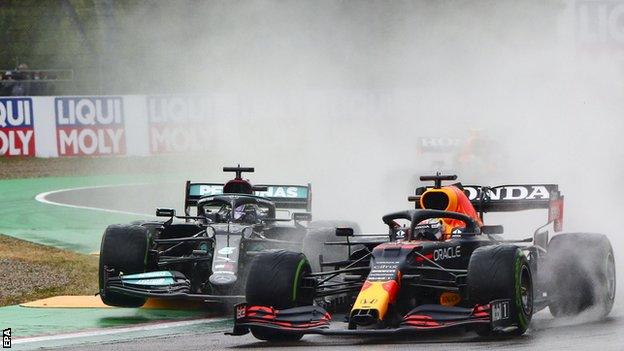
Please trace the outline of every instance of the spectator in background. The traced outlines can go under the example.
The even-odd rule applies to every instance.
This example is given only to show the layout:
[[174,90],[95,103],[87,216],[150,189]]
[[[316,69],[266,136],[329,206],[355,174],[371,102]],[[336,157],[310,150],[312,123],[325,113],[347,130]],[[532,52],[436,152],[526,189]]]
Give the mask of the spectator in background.
[[0,94],[3,96],[11,96],[12,94],[13,85],[15,80],[14,79],[13,72],[11,71],[5,71],[3,75],[2,74],[3,78],[2,80],[3,82],[0,86]]
[[[13,96],[24,96],[30,94],[30,82],[19,82],[14,84],[11,94]],[[15,74],[15,80],[23,81],[22,80],[28,81],[31,79],[30,74],[28,71],[29,66],[25,63],[18,64],[17,70]]]
[[[4,71],[0,71],[0,96],[20,96],[43,95],[54,95],[56,92],[56,81],[60,79],[56,70],[30,70],[28,64],[20,63],[16,70]],[[73,76],[73,72],[68,70],[69,74]]]
[[18,74],[12,74],[12,78],[14,78],[12,83],[10,86],[10,96],[24,96],[26,92],[25,90],[24,83],[20,82],[19,83],[20,78]]
[[55,93],[55,85],[52,81],[56,79],[58,79],[57,78],[56,74],[44,71],[40,71],[42,72],[39,72],[39,78],[40,80],[44,80],[44,82],[38,83],[40,86],[41,91],[39,93],[41,95],[43,91],[47,95],[54,95]]
[[31,75],[30,79],[34,81],[32,82],[31,83],[31,87],[30,91],[31,95],[40,95],[43,93],[44,89],[44,84],[46,83],[40,82],[39,82],[42,78],[41,79],[40,72],[31,72]]

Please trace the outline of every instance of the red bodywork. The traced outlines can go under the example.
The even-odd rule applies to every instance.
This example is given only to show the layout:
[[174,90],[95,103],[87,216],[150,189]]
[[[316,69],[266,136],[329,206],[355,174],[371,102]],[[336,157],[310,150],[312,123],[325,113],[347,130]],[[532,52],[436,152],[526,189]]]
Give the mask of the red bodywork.
[[416,308],[404,316],[398,328],[390,329],[329,329],[332,316],[322,308],[317,306],[298,307],[281,310],[263,306],[248,306],[244,304],[236,305],[235,326],[232,335],[242,335],[247,333],[249,329],[258,327],[262,328],[279,330],[288,333],[317,334],[363,334],[368,335],[402,333],[432,330],[448,328],[464,325],[491,324],[491,309],[490,304],[478,305],[473,308],[450,307],[435,305],[424,305]]

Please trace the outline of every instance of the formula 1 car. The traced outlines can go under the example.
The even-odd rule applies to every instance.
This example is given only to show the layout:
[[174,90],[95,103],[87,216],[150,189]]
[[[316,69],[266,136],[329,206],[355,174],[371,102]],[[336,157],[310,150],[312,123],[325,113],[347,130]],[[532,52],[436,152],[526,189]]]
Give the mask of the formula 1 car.
[[[224,167],[224,172],[236,172],[236,177],[225,184],[186,182],[184,216],[177,216],[174,209],[156,209],[156,215],[169,218],[163,221],[136,222],[129,225],[111,225],[105,230],[101,244],[99,275],[100,295],[103,302],[108,305],[123,307],[140,307],[151,297],[162,298],[191,299],[209,302],[233,303],[242,300],[248,265],[252,257],[266,250],[285,249],[300,251],[303,239],[321,240],[327,237],[327,228],[320,228],[311,223],[311,185],[272,185],[254,186],[242,177],[242,172],[254,172],[253,168]],[[335,228],[330,229],[332,237]],[[287,214],[280,218],[279,213]]]
[[[437,175],[420,177],[421,181],[435,181],[435,186],[419,187],[410,199],[416,202],[416,209],[383,215],[383,222],[389,226],[389,234],[356,235],[348,228],[338,228],[335,235],[348,238],[348,243],[327,241],[326,245],[360,245],[360,249],[354,251],[342,261],[324,262],[325,271],[315,272],[310,269],[306,256],[300,253],[284,251],[267,253],[257,257],[252,265],[246,289],[246,303],[235,306],[235,323],[232,335],[242,335],[250,332],[258,339],[271,341],[298,340],[305,334],[341,334],[382,335],[408,333],[456,327],[475,330],[479,335],[504,334],[520,335],[526,331],[535,312],[548,307],[555,317],[573,315],[592,307],[602,317],[611,311],[615,295],[615,268],[613,252],[609,240],[602,234],[575,233],[557,234],[549,241],[549,230],[562,231],[563,197],[555,184],[507,185],[493,187],[452,185],[442,186],[442,181],[456,180],[456,176]],[[502,238],[503,226],[483,225],[484,213],[542,209],[549,209],[548,223],[536,230],[531,238],[520,240],[506,240]]]

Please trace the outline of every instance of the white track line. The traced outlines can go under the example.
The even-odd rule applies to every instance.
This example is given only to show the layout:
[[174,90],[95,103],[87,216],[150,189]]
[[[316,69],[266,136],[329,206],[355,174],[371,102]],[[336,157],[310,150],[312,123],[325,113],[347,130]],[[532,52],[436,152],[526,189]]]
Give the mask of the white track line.
[[[147,331],[189,326],[193,325],[226,321],[230,319],[224,318],[219,319],[182,321],[174,322],[158,323],[140,326],[118,328],[102,329],[71,333],[21,338],[14,339],[13,344],[17,345],[22,344],[60,340],[120,334],[142,331]],[[72,208],[92,210],[124,214],[143,216],[156,217],[152,215],[127,211],[69,204],[52,201],[47,199],[47,196],[58,193],[72,191],[89,189],[147,185],[147,183],[139,183],[135,184],[129,184],[107,185],[82,187],[61,189],[41,193],[36,195],[35,199],[40,202],[46,204]]]
[[71,333],[21,338],[15,338],[12,343],[16,345],[21,344],[41,342],[79,338],[93,337],[144,331],[148,331],[172,328],[217,322],[223,322],[229,320],[228,318],[220,318],[218,319],[210,319],[192,320],[151,324],[140,326],[117,328],[110,328]]
[[69,204],[52,201],[47,199],[46,197],[53,194],[64,192],[80,190],[103,188],[107,188],[129,186],[138,186],[147,185],[147,183],[137,183],[135,184],[128,184],[108,185],[92,186],[72,188],[61,189],[40,193],[35,196],[35,200],[45,204],[67,207],[72,208],[100,211],[111,213],[134,215],[140,216],[155,217],[154,215],[120,210],[109,209],[96,207],[76,205]]

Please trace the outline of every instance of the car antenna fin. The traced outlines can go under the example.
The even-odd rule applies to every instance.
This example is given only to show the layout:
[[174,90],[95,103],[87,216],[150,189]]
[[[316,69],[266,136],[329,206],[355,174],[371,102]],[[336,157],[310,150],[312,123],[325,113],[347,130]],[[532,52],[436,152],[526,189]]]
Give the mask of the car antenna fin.
[[223,172],[234,172],[236,175],[235,179],[239,180],[242,179],[242,174],[243,172],[247,173],[251,173],[255,171],[253,167],[241,167],[239,163],[236,167],[223,167]]
[[437,189],[441,188],[442,185],[442,181],[452,181],[457,179],[457,175],[442,175],[438,170],[435,175],[425,176],[420,176],[420,180],[423,181],[434,181],[434,188]]

